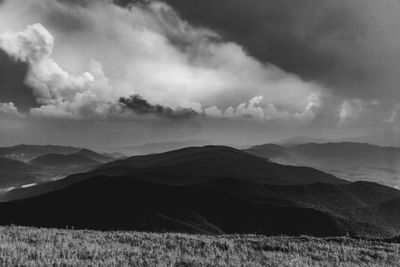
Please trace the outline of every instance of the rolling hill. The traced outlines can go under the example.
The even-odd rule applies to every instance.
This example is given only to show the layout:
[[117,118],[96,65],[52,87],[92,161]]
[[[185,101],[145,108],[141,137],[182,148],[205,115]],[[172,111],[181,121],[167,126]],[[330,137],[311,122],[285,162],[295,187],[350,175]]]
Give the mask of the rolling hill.
[[[92,168],[106,162],[111,162],[113,158],[105,155],[99,154],[90,150],[71,147],[55,146],[51,145],[47,146],[25,145],[20,145],[14,147],[0,148],[0,155],[5,156],[0,158],[0,191],[8,190],[10,188],[14,188],[25,185],[31,185],[59,179],[76,172],[80,172],[87,171]],[[49,153],[45,153],[51,151],[56,151],[62,154]]]
[[0,158],[0,188],[5,189],[14,186],[24,184],[28,184],[37,181],[37,176],[43,171],[39,168],[26,163],[15,160],[3,158]]
[[221,146],[207,146],[203,147],[191,147],[163,153],[140,156],[136,156],[102,165],[96,169],[93,173],[100,175],[116,176],[127,175],[134,175],[144,180],[151,181],[162,182],[166,184],[189,184],[197,182],[211,181],[220,178],[228,178],[249,180],[267,184],[285,185],[292,184],[302,184],[318,182],[335,183],[347,183],[345,181],[323,172],[311,168],[303,167],[285,166],[271,162],[262,158],[233,148]]
[[72,168],[73,169],[85,167],[92,167],[100,164],[100,162],[92,159],[86,156],[77,153],[75,154],[70,154],[66,155],[58,154],[48,154],[35,158],[29,162],[31,165],[50,168],[63,169],[68,169]]
[[35,158],[49,154],[57,154],[62,155],[77,154],[105,163],[114,160],[114,158],[108,155],[101,154],[88,149],[84,149],[76,147],[67,146],[51,145],[16,145],[18,146],[4,147],[0,147],[0,157],[13,159],[21,161],[27,162]]
[[294,235],[305,234],[323,236],[351,234],[374,237],[388,237],[400,234],[400,225],[397,219],[389,216],[392,211],[400,210],[400,191],[376,183],[364,182],[350,183],[314,169],[280,165],[267,160],[229,147],[209,146],[198,148],[188,148],[159,154],[133,157],[105,164],[89,172],[73,175],[58,181],[29,188],[22,188],[11,191],[4,196],[0,205],[0,223],[48,227],[67,227],[98,229],[104,230],[111,229],[168,232],[179,232],[216,234],[227,233],[253,233],[273,235],[279,234]]
[[389,186],[396,187],[400,187],[400,148],[392,147],[384,147],[362,143],[341,142],[339,143],[330,143],[320,144],[314,143],[297,145],[286,147],[273,144],[259,145],[246,150],[249,153],[267,158],[273,161],[281,163],[302,166],[308,166],[319,169],[345,179],[354,181],[361,180],[365,180],[382,183]]
[[193,141],[187,140],[189,141],[173,141],[169,142],[147,143],[133,146],[115,147],[104,147],[104,150],[109,151],[116,152],[121,154],[125,156],[126,155],[134,156],[139,155],[144,155],[156,153],[161,153],[173,150],[181,149],[186,147],[197,146],[204,146],[211,143],[209,141],[191,140]]
[[105,163],[115,160],[115,158],[114,157],[98,153],[88,149],[81,149],[76,153],[74,154],[78,155],[91,159],[95,161]]

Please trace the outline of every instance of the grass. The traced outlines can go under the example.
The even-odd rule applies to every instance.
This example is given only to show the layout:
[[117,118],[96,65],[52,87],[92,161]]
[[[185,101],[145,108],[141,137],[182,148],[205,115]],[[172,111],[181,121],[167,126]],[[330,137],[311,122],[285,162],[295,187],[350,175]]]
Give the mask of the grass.
[[130,232],[103,232],[80,230],[43,229],[24,227],[9,226],[0,228],[0,266],[117,266],[332,266],[354,266],[358,265],[371,266],[385,266],[398,265],[400,261],[399,245],[373,241],[362,241],[346,238],[281,237],[270,237],[251,235],[217,236],[188,235],[184,234],[161,234]]

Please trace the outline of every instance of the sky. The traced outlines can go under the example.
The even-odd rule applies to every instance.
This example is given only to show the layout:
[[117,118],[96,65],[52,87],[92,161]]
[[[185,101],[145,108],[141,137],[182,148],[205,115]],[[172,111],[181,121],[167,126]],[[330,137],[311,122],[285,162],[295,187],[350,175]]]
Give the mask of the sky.
[[10,145],[22,143],[39,144],[60,144],[96,147],[107,146],[126,146],[149,142],[189,140],[208,140],[214,143],[242,145],[270,142],[299,135],[329,138],[339,138],[383,132],[399,132],[400,110],[400,2],[396,0],[285,0],[168,0],[164,1],[140,0],[84,0],[1,0],[0,5],[0,145]]

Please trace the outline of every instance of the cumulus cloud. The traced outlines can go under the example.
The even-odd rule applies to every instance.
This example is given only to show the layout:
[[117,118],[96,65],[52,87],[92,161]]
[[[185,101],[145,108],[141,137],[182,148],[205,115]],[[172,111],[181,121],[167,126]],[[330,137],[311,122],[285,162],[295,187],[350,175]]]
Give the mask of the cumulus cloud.
[[13,116],[22,116],[18,111],[18,110],[12,102],[6,103],[1,103],[0,101],[0,114],[4,115]]
[[[178,16],[172,8],[165,4],[155,1],[145,4],[133,5],[128,9],[118,7],[106,1],[94,1],[80,5],[51,0],[27,1],[17,0],[7,0],[0,7],[0,16],[5,18],[5,23],[0,26],[0,47],[15,59],[29,63],[29,71],[25,81],[32,88],[40,107],[32,109],[32,114],[39,115],[74,117],[106,114],[119,110],[120,99],[126,99],[138,93],[151,103],[168,107],[176,113],[185,109],[192,109],[199,113],[207,114],[218,109],[223,110],[236,105],[236,115],[259,118],[264,112],[257,103],[241,104],[259,95],[266,103],[265,107],[276,106],[290,114],[296,114],[305,110],[310,103],[309,97],[321,91],[319,86],[310,82],[306,82],[294,75],[287,73],[272,65],[262,63],[247,54],[241,46],[232,42],[224,42],[218,34],[207,28],[194,27]],[[206,112],[202,107],[208,108]]]
[[[63,115],[78,113],[89,106],[93,106],[92,110],[101,110],[101,105],[105,105],[99,97],[99,92],[106,84],[95,83],[93,74],[86,72],[79,76],[75,76],[70,74],[61,68],[51,57],[54,45],[54,38],[40,23],[27,26],[26,30],[16,33],[12,33],[6,32],[0,36],[0,48],[17,60],[29,63],[29,70],[26,78],[26,82],[32,89],[38,103],[41,107],[32,109],[33,113],[48,113],[50,116],[52,112],[56,116],[63,114]],[[101,76],[102,74],[99,69],[94,75]]]
[[[30,119],[39,125],[51,122],[62,130],[64,126],[56,123],[63,122],[70,128],[85,119],[88,134],[90,125],[110,123],[127,130],[127,139],[133,130],[162,125],[164,132],[171,128],[170,136],[175,137],[178,130],[172,130],[171,119],[186,118],[191,120],[174,120],[183,125],[188,125],[190,134],[201,132],[224,137],[224,130],[241,138],[247,130],[250,136],[262,138],[268,133],[282,131],[290,133],[297,131],[310,132],[355,127],[375,127],[374,123],[394,123],[398,120],[394,82],[400,76],[395,72],[400,69],[383,67],[388,62],[395,67],[398,61],[389,57],[396,48],[396,38],[388,44],[388,32],[384,31],[385,60],[377,59],[378,47],[375,27],[371,36],[361,29],[367,29],[357,8],[362,3],[342,5],[324,0],[318,2],[321,12],[311,14],[312,4],[293,0],[284,3],[258,0],[240,1],[210,1],[170,0],[185,18],[178,14],[171,6],[159,1],[113,1],[121,4],[134,3],[127,8],[120,7],[107,0],[89,1],[42,0],[5,0],[0,3],[0,50],[22,67],[19,76],[24,76],[25,85],[14,91],[10,83],[0,83],[0,98],[6,103],[1,107],[9,113],[30,111],[25,122],[38,132],[42,128],[27,120]],[[225,16],[212,17],[209,10],[214,7],[226,11]],[[382,88],[382,97],[374,91],[371,87]],[[382,17],[377,15],[377,25],[384,25]],[[130,120],[131,124],[121,123],[119,119]],[[374,66],[372,71],[363,72],[368,66]],[[376,41],[364,43],[364,37]],[[74,133],[78,136],[81,131],[77,126]],[[331,14],[344,15],[343,20]],[[375,84],[368,81],[377,77]],[[397,21],[391,14],[390,21]],[[384,72],[389,79],[382,79]],[[45,121],[43,117],[56,119]],[[157,122],[149,126],[155,117]],[[197,11],[188,11],[185,6]],[[243,14],[245,7],[250,11]],[[29,91],[26,95],[20,92]]]

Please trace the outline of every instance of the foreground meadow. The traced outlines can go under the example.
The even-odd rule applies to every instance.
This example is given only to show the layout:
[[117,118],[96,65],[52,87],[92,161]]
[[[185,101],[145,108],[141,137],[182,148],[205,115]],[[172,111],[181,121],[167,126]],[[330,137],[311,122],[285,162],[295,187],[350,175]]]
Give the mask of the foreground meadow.
[[35,228],[10,226],[0,228],[0,266],[60,266],[168,266],[269,266],[354,266],[358,265],[371,266],[391,266],[400,264],[399,245],[381,242],[357,240],[346,238],[278,237],[270,237],[250,235],[238,236],[209,236],[178,234],[161,234],[130,232],[104,232],[79,230],[40,229]]

